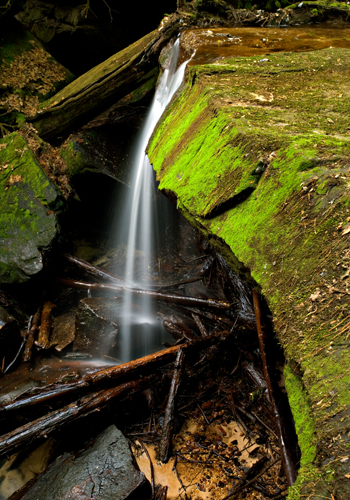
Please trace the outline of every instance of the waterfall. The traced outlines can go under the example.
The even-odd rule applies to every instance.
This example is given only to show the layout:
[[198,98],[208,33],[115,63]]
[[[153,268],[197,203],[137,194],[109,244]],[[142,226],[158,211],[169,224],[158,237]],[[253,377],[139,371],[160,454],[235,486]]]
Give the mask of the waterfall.
[[[128,215],[128,232],[125,271],[125,280],[130,287],[147,288],[147,278],[152,268],[151,255],[157,255],[154,220],[156,216],[154,202],[156,189],[153,170],[145,153],[147,145],[155,127],[172,97],[183,81],[187,60],[177,68],[179,49],[179,38],[171,49],[168,68],[163,72],[152,103],[136,144],[134,156],[131,193],[126,201],[126,211]],[[144,345],[138,346],[140,356],[149,353],[149,338],[156,327],[156,315],[149,298],[145,297],[136,302],[132,294],[124,294],[120,333],[120,357],[123,362],[131,359],[131,349],[133,340]],[[135,266],[136,259],[142,270],[143,279],[137,278]],[[132,339],[132,327],[135,323],[139,325],[137,339]]]

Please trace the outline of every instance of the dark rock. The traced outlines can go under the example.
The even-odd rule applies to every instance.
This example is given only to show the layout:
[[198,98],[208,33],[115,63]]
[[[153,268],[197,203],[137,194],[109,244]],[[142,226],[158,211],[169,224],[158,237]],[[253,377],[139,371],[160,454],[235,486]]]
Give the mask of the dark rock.
[[24,282],[43,269],[44,261],[44,255],[51,247],[58,233],[57,211],[61,210],[64,205],[64,200],[56,186],[52,183],[35,159],[23,137],[16,132],[0,140],[0,266],[0,280],[4,283],[14,283]]
[[73,350],[79,352],[92,354],[93,356],[100,357],[106,354],[112,356],[116,351],[117,336],[119,327],[118,326],[117,305],[116,300],[104,298],[87,298],[80,301],[76,316],[76,325],[75,338],[73,346]]
[[157,27],[165,12],[171,12],[175,10],[176,4],[175,0],[166,0],[160,3],[154,3],[138,2],[137,7],[129,2],[118,2],[116,8],[113,3],[98,1],[88,3],[76,0],[53,2],[38,0],[28,0],[22,4],[22,8],[15,17],[36,37],[47,47],[54,57],[76,74],[82,74],[124,48]]
[[52,319],[52,329],[50,337],[50,347],[54,346],[57,351],[61,351],[63,349],[73,341],[75,337],[75,313],[76,312],[72,311]]
[[5,358],[5,368],[11,363],[19,349],[22,340],[17,322],[3,307],[0,307],[0,364]]
[[57,459],[37,481],[23,497],[23,500],[39,500],[43,499],[54,500],[58,499],[63,500],[73,499],[80,500],[96,499],[101,500],[134,500],[138,499],[147,500],[151,497],[151,488],[143,473],[136,469],[133,463],[132,456],[127,440],[115,426],[111,426],[98,436],[94,444],[85,451],[77,455],[67,453]]

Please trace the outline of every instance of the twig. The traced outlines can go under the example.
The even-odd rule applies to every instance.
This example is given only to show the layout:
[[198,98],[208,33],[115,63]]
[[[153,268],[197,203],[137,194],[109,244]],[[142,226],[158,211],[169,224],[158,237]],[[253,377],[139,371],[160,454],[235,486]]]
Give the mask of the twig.
[[177,354],[172,381],[164,417],[164,422],[162,430],[162,435],[160,443],[159,458],[161,462],[165,463],[168,461],[171,449],[171,442],[173,433],[174,421],[174,413],[176,397],[181,381],[182,373],[182,369],[184,361],[184,352],[182,348],[180,348]]
[[[177,461],[177,456],[175,456],[175,459],[174,464],[172,469],[175,473],[179,482],[184,493],[185,500],[189,500],[188,499],[186,492],[186,489],[179,475],[176,467]],[[181,492],[180,495],[181,497]]]
[[23,361],[26,362],[30,362],[32,357],[32,351],[34,343],[36,333],[37,333],[40,320],[40,313],[41,307],[39,307],[32,320],[31,327],[28,333],[26,340],[26,344],[25,348]]
[[296,480],[297,474],[297,464],[299,461],[297,456],[296,447],[297,438],[292,429],[291,416],[287,415],[281,403],[281,393],[277,382],[272,377],[270,372],[273,365],[270,353],[272,352],[270,344],[272,334],[271,327],[265,317],[266,325],[263,321],[259,297],[257,292],[253,289],[253,299],[256,318],[259,344],[264,373],[266,383],[271,406],[274,416],[283,465],[288,485],[292,486]]
[[226,500],[231,499],[235,497],[244,489],[248,487],[253,483],[276,463],[276,461],[266,464],[264,463],[268,460],[266,456],[263,457],[250,468],[245,474],[238,482],[229,492],[222,500]]
[[153,464],[148,451],[141,439],[138,439],[138,440],[144,451],[148,459],[150,464],[151,480],[152,498],[153,500],[155,497],[155,486],[154,473],[154,469]]
[[206,421],[207,425],[211,425],[210,424],[203,410],[197,402],[197,405],[202,414],[205,421]]

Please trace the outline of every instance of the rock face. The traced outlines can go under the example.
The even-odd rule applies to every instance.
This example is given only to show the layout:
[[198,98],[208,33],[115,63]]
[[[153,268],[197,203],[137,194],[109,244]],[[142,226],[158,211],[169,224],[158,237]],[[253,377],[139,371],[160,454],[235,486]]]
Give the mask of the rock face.
[[135,469],[132,459],[132,455],[127,440],[115,426],[110,426],[102,433],[98,437],[92,447],[83,452],[77,456],[67,453],[57,459],[22,498],[26,500],[39,500],[43,499],[52,500],[66,500],[70,499],[83,500],[91,499],[106,500],[135,500],[139,499],[146,500],[150,498],[151,491],[149,483],[143,473]]
[[15,319],[2,307],[0,307],[0,352],[5,353],[5,351],[7,356],[5,367],[11,363],[15,356],[21,344],[22,339],[20,333],[18,325]]
[[56,212],[63,208],[64,199],[57,188],[46,175],[29,150],[28,145],[23,137],[16,132],[0,140],[0,280],[4,283],[18,283],[27,281],[30,277],[38,273],[43,267],[43,255],[51,246],[58,233],[58,224]]
[[81,300],[77,311],[76,318],[75,338],[73,346],[74,351],[91,354],[94,357],[100,357],[105,354],[113,356],[116,349],[118,329],[118,317],[116,309],[116,300],[105,298],[87,298]]
[[[285,370],[286,382],[302,453],[301,469],[292,499],[308,491],[344,499],[349,497],[349,487],[343,478],[350,472],[344,446],[350,445],[346,431],[350,423],[349,371],[345,368],[350,364],[348,309],[350,305],[349,276],[350,193],[349,78],[350,51],[345,38],[347,30],[337,30],[338,41],[320,50],[295,53],[272,53],[274,48],[268,47],[269,56],[225,57],[212,64],[190,67],[186,87],[176,101],[171,104],[154,134],[149,147],[149,155],[163,190],[177,199],[177,206],[186,218],[203,233],[237,271],[246,274],[253,286],[258,283],[266,297],[274,316],[276,333],[285,351],[289,364]],[[266,31],[259,38],[279,41],[285,34]],[[318,475],[334,481],[330,487],[319,481],[314,490],[313,479]],[[317,42],[327,33],[315,26],[311,34]],[[288,32],[293,38],[305,36],[292,27]],[[302,50],[313,48],[311,40]],[[239,29],[231,34],[239,37]],[[243,266],[250,268],[250,277]]]

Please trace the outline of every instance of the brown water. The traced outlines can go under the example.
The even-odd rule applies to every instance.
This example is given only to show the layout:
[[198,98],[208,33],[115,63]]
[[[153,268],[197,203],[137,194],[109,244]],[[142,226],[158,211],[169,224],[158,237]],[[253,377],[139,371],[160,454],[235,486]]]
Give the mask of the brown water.
[[181,42],[184,48],[196,48],[196,54],[188,65],[195,65],[213,63],[225,59],[240,56],[265,56],[277,52],[300,52],[323,49],[331,47],[350,48],[350,27],[330,28],[328,24],[319,24],[288,28],[229,28],[198,29],[190,30],[182,34]]

